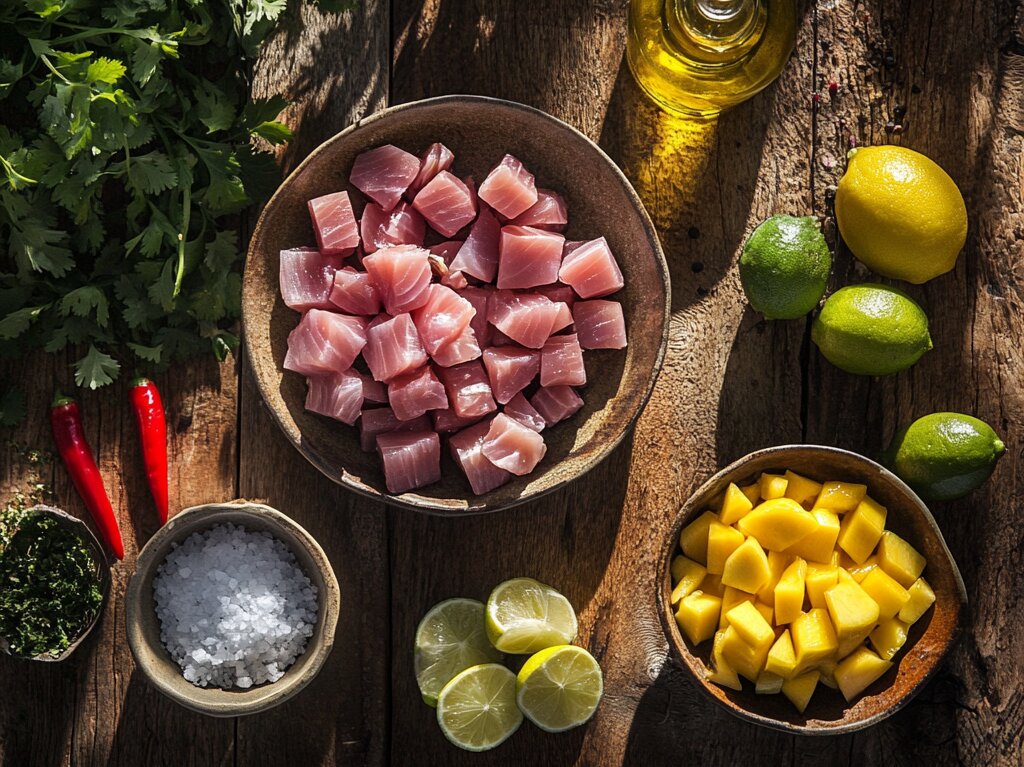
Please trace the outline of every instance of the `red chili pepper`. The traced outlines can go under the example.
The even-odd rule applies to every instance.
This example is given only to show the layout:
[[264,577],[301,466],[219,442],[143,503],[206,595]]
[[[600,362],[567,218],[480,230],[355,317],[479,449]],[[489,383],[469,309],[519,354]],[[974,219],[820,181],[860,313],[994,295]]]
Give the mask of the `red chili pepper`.
[[64,396],[57,392],[51,406],[51,424],[58,451],[77,491],[84,502],[101,534],[103,539],[117,559],[124,559],[124,550],[120,529],[92,452],[85,435],[77,402],[72,398]]
[[168,518],[168,468],[165,414],[159,392],[153,382],[145,378],[137,378],[131,382],[129,396],[137,420],[143,460],[150,490],[158,510],[162,523],[166,523]]

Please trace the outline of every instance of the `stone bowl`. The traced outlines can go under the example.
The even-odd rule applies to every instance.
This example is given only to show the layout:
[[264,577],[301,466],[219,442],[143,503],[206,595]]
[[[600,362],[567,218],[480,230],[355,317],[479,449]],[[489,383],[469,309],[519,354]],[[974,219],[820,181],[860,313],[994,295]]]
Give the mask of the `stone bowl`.
[[[176,515],[151,538],[139,554],[135,572],[128,584],[126,594],[126,617],[128,642],[137,667],[160,692],[186,708],[214,717],[231,717],[259,713],[282,703],[297,694],[316,677],[332,649],[340,607],[340,589],[327,556],[308,532],[284,514],[265,505],[237,501],[188,508]],[[277,682],[263,684],[246,689],[225,689],[196,686],[184,678],[182,670],[169,654],[160,638],[160,623],[155,611],[152,584],[158,568],[174,545],[183,541],[194,533],[222,523],[232,523],[256,531],[267,531],[285,543],[317,590],[318,613],[316,626],[304,652]]]
[[[957,638],[967,598],[961,575],[928,508],[904,482],[876,462],[855,453],[832,447],[809,445],[788,445],[758,450],[738,460],[711,477],[684,503],[662,546],[657,575],[657,606],[672,655],[691,672],[699,689],[731,713],[759,725],[796,734],[827,735],[852,732],[875,724],[905,706],[933,675]],[[787,469],[819,481],[844,480],[868,485],[868,494],[888,509],[886,526],[905,539],[928,559],[924,575],[936,594],[936,604],[910,628],[907,642],[894,659],[894,667],[849,705],[839,691],[819,685],[803,715],[782,695],[757,695],[747,680],[742,691],[729,690],[707,680],[705,670],[710,664],[710,640],[695,649],[676,624],[671,602],[670,561],[679,551],[678,538],[683,527],[709,508],[715,508],[729,483],[748,484],[763,471],[781,472]]]
[[[667,340],[670,295],[668,270],[656,233],[638,196],[620,170],[600,148],[576,129],[538,110],[512,102],[476,96],[446,96],[395,106],[356,123],[318,147],[286,180],[264,208],[251,241],[244,276],[242,307],[246,351],[260,392],[271,415],[291,443],[328,478],[363,495],[397,505],[440,514],[494,511],[536,498],[578,478],[604,459],[626,435],[647,401],[662,362]],[[582,393],[586,403],[581,411],[544,434],[549,453],[535,471],[484,495],[476,497],[444,449],[441,483],[399,495],[388,493],[377,455],[360,450],[357,429],[305,411],[306,384],[302,376],[283,369],[288,334],[299,321],[299,315],[284,305],[278,289],[279,251],[290,247],[316,244],[306,204],[310,198],[344,189],[355,192],[347,177],[357,154],[389,142],[417,154],[437,140],[453,149],[458,175],[472,174],[478,184],[506,152],[518,156],[536,176],[538,185],[564,194],[569,208],[569,240],[606,236],[624,274],[625,288],[614,296],[622,301],[630,346],[620,351],[587,352],[588,384]]]

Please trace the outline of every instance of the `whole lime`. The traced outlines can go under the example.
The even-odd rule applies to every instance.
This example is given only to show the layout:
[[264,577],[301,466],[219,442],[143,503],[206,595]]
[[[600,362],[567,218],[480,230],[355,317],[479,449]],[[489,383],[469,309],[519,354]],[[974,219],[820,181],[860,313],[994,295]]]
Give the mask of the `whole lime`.
[[987,480],[1006,448],[990,425],[974,417],[958,413],[938,412],[920,418],[896,434],[892,443],[882,456],[882,461],[926,500],[951,500],[965,496]]
[[887,375],[906,369],[918,361],[923,354],[932,348],[926,313],[914,300],[900,290],[885,285],[869,283],[844,287],[830,296],[812,325],[811,338],[828,361],[846,372],[864,375]]
[[785,215],[776,215],[767,219],[756,228],[744,244],[739,263],[739,270],[742,286],[752,307],[769,319],[795,319],[805,316],[816,307],[825,290],[832,263],[831,255],[815,217],[796,217]]

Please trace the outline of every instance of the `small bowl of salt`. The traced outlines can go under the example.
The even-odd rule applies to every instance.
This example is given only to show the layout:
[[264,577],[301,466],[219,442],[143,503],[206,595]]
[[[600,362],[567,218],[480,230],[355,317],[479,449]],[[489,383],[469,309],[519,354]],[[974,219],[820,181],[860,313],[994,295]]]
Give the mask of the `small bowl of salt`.
[[264,505],[240,502],[192,507],[178,514],[156,533],[141,551],[126,593],[127,635],[136,664],[158,690],[187,708],[215,717],[230,717],[263,712],[294,696],[317,675],[332,648],[340,605],[339,586],[326,555],[309,533],[281,512]]

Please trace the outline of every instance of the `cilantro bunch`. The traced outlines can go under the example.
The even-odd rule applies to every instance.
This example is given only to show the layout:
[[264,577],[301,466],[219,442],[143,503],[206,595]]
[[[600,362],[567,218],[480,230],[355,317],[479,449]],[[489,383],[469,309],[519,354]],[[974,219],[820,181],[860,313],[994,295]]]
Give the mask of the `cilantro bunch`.
[[122,368],[159,368],[205,351],[223,359],[239,343],[234,331],[240,311],[240,268],[239,213],[271,192],[280,177],[271,152],[254,147],[254,136],[275,145],[290,138],[289,129],[275,118],[287,103],[278,97],[250,101],[247,74],[260,45],[288,0],[13,0],[0,3],[0,356],[42,347],[48,352],[75,349],[74,377],[78,385],[94,389],[114,381]]

